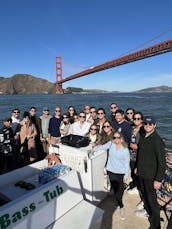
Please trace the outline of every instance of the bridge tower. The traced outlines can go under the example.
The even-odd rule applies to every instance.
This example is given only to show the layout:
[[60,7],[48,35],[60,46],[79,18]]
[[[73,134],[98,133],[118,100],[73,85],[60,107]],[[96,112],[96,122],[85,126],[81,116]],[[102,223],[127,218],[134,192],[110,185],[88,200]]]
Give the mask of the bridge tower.
[[62,83],[60,83],[62,79],[62,57],[56,57],[56,94],[63,94],[63,92]]

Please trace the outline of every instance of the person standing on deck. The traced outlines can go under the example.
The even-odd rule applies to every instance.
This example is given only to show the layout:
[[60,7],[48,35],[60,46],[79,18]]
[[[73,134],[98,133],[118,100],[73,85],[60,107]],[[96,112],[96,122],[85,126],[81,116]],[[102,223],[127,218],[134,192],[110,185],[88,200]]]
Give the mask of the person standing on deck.
[[60,143],[61,139],[60,126],[62,120],[61,113],[61,107],[59,106],[58,105],[55,109],[55,116],[54,116],[50,119],[48,131],[48,143],[51,144],[56,144]]
[[99,133],[101,133],[104,122],[107,120],[106,117],[106,113],[104,108],[98,108],[97,113],[97,118],[99,119],[95,120],[94,124],[96,124],[99,128]]
[[41,142],[42,136],[41,120],[39,116],[36,115],[36,107],[32,106],[29,111],[31,120],[34,125],[35,125],[37,132],[37,134],[35,138],[36,147],[38,158],[38,160],[40,160],[44,158],[46,156],[43,153],[43,147]]
[[125,213],[123,201],[124,185],[124,181],[125,183],[128,178],[129,174],[129,166],[130,160],[129,151],[124,139],[121,133],[117,131],[113,133],[113,140],[106,143],[106,144],[99,146],[94,147],[93,151],[109,151],[107,161],[106,167],[107,173],[109,176],[111,186],[114,192],[114,204],[115,208],[120,208],[120,216],[121,220],[125,220]]
[[108,118],[108,120],[110,120],[112,122],[116,122],[115,116],[115,112],[119,109],[117,103],[111,103],[110,108],[110,112],[111,112]]
[[16,169],[19,165],[20,167],[20,110],[18,108],[14,108],[12,111],[12,115],[11,117],[12,121],[11,126],[13,131],[14,137],[14,153],[16,165]]
[[163,141],[156,131],[156,122],[154,116],[145,116],[143,120],[144,129],[145,131],[145,135],[140,137],[138,148],[138,152],[136,162],[137,173],[139,178],[140,185],[141,191],[143,198],[144,203],[144,207],[149,215],[150,229],[157,229],[161,228],[160,225],[160,207],[157,202],[157,198],[156,191],[161,187],[161,183],[164,177],[166,164],[165,159],[165,145]]
[[43,148],[44,153],[47,154],[48,152],[48,146],[49,148],[48,139],[48,132],[49,122],[52,117],[49,112],[49,108],[48,107],[44,107],[43,109],[43,113],[40,117],[41,121],[41,126],[42,136],[41,140]]
[[15,169],[15,163],[14,146],[14,136],[13,131],[11,127],[12,119],[9,117],[8,117],[3,120],[3,125],[1,129],[0,127],[0,174],[8,172],[14,169]]
[[125,140],[125,142],[129,145],[131,137],[131,133],[132,129],[130,124],[129,122],[125,120],[124,111],[120,109],[119,109],[115,112],[115,116],[116,122],[113,122],[114,129],[122,133],[123,136]]
[[91,114],[90,113],[90,106],[89,105],[85,105],[84,108],[84,112],[86,117],[86,121],[90,118]]
[[82,136],[86,136],[88,133],[91,125],[92,124],[86,121],[86,116],[84,112],[82,110],[79,114],[79,121],[73,123],[71,129],[71,134],[76,135]]

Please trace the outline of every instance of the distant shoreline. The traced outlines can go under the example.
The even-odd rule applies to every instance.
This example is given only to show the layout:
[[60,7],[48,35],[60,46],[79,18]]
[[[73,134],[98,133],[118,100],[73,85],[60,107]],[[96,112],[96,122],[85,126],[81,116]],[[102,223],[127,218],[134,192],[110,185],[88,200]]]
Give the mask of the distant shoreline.
[[[25,74],[17,74],[9,78],[0,77],[0,95],[25,95],[30,94],[28,95],[35,94],[56,94],[56,87],[55,83],[52,83],[44,79],[35,77],[31,75]],[[74,87],[69,87],[65,89],[63,89],[64,94],[92,94],[123,93],[157,93],[168,92],[172,92],[172,87],[166,86],[158,86],[156,87],[152,87],[146,88],[139,90],[127,92],[118,91],[114,90],[115,91],[109,91],[101,89],[86,89]]]

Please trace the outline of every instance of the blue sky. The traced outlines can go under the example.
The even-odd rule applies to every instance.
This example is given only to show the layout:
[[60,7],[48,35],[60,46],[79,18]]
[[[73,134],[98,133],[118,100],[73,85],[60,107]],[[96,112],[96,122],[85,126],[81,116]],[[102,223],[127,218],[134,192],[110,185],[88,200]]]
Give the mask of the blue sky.
[[[76,0],[0,0],[0,76],[9,77],[17,73],[28,74],[46,79],[51,82],[55,82],[55,56],[61,56],[63,61],[63,78],[84,70],[90,67],[118,57],[128,52],[137,48],[142,49],[165,40],[172,38],[172,19],[171,14],[172,4],[172,0]],[[148,87],[164,85],[172,86],[172,52],[103,71],[89,75],[64,83],[62,87],[79,87],[92,89],[94,88],[99,89],[125,91],[131,91]]]

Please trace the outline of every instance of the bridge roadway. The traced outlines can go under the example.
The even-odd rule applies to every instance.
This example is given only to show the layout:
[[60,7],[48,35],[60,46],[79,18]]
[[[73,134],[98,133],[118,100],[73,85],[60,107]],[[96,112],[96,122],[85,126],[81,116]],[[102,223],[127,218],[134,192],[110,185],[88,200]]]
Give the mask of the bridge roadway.
[[147,58],[151,57],[172,51],[172,39],[171,39],[149,47],[132,53],[106,62],[102,64],[90,67],[90,68],[78,73],[74,74],[63,79],[57,82],[61,87],[62,83],[66,82],[70,80],[74,79],[90,74],[97,72],[114,67],[115,67],[132,62]]

